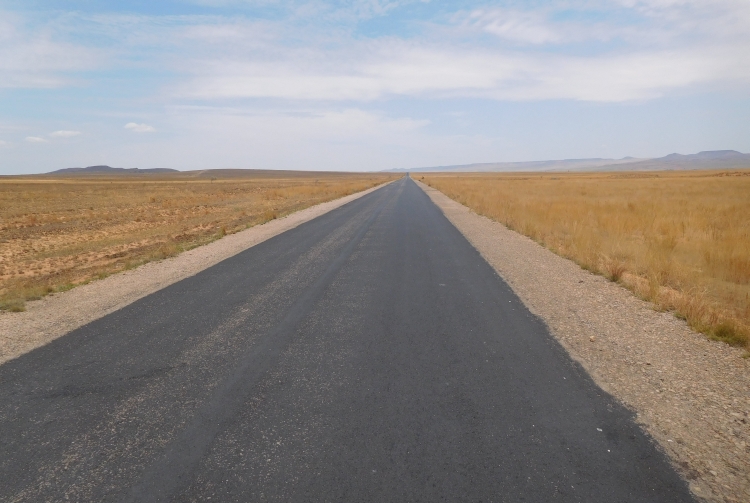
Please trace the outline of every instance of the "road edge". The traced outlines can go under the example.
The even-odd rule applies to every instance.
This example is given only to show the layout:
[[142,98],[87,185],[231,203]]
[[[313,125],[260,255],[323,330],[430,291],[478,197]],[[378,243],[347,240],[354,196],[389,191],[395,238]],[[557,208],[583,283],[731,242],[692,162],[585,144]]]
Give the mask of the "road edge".
[[353,194],[306,208],[277,219],[235,233],[167,259],[146,263],[132,270],[124,271],[90,283],[28,303],[24,312],[0,311],[0,365],[46,344],[80,327],[120,309],[148,295],[195,274],[252,247],[390,184],[393,180]]
[[[702,501],[750,501],[750,430],[747,426],[750,421],[750,364],[740,356],[742,351],[708,339],[671,314],[656,312],[650,304],[636,298],[631,292],[616,284],[582,269],[571,261],[555,254],[527,237],[510,230],[498,222],[477,214],[433,188],[415,180],[419,186],[522,300],[529,310],[546,324],[550,333],[589,374],[600,387],[636,413],[637,421],[668,455],[677,470],[688,482],[692,493]],[[736,425],[735,418],[746,420]]]

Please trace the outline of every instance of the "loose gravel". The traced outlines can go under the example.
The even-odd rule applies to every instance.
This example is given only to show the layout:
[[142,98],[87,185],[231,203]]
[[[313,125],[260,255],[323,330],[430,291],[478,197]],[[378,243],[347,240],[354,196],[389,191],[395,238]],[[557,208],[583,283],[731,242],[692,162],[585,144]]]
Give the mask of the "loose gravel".
[[669,313],[657,312],[651,304],[640,300],[623,287],[583,270],[574,263],[555,254],[528,238],[510,230],[499,223],[478,215],[434,189],[420,183],[421,187],[532,311],[547,324],[551,332],[574,359],[581,363],[600,386],[634,411],[639,422],[670,456],[679,472],[688,480],[691,490],[701,500],[715,502],[750,502],[750,361],[742,357],[743,351],[706,338]]
[[165,260],[147,263],[133,270],[127,271],[32,302],[28,302],[26,311],[18,313],[0,311],[0,364],[26,353],[95,320],[165,287],[201,271],[240,252],[367,194],[383,185],[301,210],[284,217],[239,232]]

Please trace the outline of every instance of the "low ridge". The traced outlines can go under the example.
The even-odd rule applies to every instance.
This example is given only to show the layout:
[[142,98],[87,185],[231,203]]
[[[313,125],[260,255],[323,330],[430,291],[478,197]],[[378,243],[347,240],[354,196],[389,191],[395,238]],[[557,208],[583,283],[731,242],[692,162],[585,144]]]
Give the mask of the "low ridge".
[[113,174],[130,173],[136,174],[147,173],[156,173],[177,172],[178,170],[167,168],[151,168],[147,169],[131,168],[117,168],[104,165],[96,165],[83,168],[77,167],[60,169],[47,174],[90,174],[109,173]]

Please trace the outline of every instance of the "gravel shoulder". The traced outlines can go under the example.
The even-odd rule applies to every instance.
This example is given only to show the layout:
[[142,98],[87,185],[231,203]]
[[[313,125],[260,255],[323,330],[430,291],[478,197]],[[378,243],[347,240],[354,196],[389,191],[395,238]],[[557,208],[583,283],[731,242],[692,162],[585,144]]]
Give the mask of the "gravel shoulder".
[[48,296],[40,300],[27,303],[26,311],[18,313],[0,311],[0,364],[29,352],[75,329],[102,317],[154,292],[199,272],[238,253],[378,189],[384,186],[379,186],[335,200],[316,205],[228,236],[203,246],[187,251],[175,257],[145,264],[137,268],[77,287],[69,291]]
[[714,502],[750,502],[750,360],[742,358],[743,351],[706,338],[669,313],[656,312],[650,304],[640,300],[618,285],[584,270],[527,238],[486,217],[480,216],[436,190],[417,182],[451,221],[513,289],[531,311],[542,319],[567,352],[584,367],[601,387],[637,413],[638,421],[669,455],[677,468],[688,481],[694,494],[702,500]]

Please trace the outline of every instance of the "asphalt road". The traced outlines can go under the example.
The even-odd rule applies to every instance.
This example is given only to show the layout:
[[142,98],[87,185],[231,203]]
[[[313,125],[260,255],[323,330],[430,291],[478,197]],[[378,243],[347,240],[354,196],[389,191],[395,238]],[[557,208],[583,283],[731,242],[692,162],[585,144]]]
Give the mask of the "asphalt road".
[[0,368],[0,501],[330,501],[691,502],[686,485],[636,424],[633,415],[596,386],[413,181],[404,178],[79,329]]

